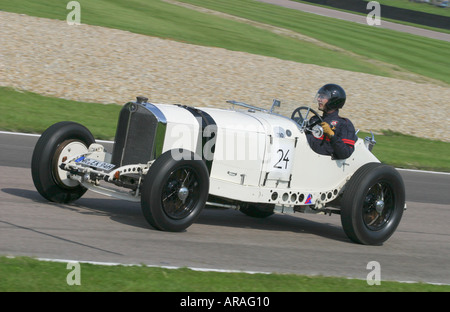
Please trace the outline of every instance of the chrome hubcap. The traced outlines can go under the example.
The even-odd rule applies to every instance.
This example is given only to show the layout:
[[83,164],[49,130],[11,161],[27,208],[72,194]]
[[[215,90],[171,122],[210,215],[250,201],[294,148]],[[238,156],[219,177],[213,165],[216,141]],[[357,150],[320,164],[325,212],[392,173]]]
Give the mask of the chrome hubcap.
[[394,192],[391,185],[387,183],[383,182],[379,182],[374,185],[369,189],[364,202],[363,207],[363,220],[366,226],[371,230],[375,231],[379,230],[388,224],[392,216],[395,209],[395,199]]
[[375,205],[375,208],[378,214],[381,214],[383,210],[385,205],[383,200],[378,200]]
[[189,192],[188,188],[184,187],[181,187],[178,191],[178,198],[184,203],[189,194]]
[[186,218],[193,212],[199,200],[201,191],[198,177],[194,169],[189,166],[183,166],[170,173],[163,190],[161,198],[163,209],[167,216],[172,219],[179,220]]

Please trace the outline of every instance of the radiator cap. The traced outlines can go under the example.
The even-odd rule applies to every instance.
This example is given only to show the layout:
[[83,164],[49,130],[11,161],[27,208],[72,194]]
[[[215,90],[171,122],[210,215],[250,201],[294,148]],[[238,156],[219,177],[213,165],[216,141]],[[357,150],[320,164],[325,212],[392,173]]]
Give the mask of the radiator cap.
[[148,99],[147,97],[142,96],[138,96],[136,97],[137,101],[138,104],[147,103]]

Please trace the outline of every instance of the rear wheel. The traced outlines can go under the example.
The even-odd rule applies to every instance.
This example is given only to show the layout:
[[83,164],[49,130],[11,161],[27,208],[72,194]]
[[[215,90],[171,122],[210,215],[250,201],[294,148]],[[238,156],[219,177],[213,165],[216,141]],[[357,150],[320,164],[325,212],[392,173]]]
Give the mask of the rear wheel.
[[89,145],[96,141],[88,129],[78,123],[70,122],[60,122],[48,128],[40,137],[33,151],[31,167],[33,183],[40,194],[49,201],[60,203],[66,203],[71,202],[81,197],[87,190],[76,181],[67,177],[68,172],[59,168],[59,166],[64,160],[87,152]]
[[393,167],[377,163],[369,163],[357,170],[347,184],[341,203],[341,219],[344,231],[351,240],[358,243],[370,245],[380,245],[390,237],[396,229],[402,217],[405,201],[405,193],[403,180],[400,175]]
[[141,193],[141,209],[147,221],[154,227],[160,230],[177,232],[185,230],[188,227],[195,221],[204,207],[209,193],[209,177],[208,170],[203,160],[195,160],[193,154],[191,160],[184,159],[175,161],[170,150],[154,161],[144,180]]

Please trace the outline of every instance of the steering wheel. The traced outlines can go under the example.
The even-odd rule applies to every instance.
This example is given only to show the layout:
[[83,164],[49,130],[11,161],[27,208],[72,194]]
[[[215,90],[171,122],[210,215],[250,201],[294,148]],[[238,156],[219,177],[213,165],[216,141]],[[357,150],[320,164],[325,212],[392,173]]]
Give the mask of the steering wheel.
[[[305,130],[307,130],[311,132],[313,127],[322,122],[323,122],[323,120],[321,116],[314,110],[310,108],[305,106],[302,106],[297,108],[292,112],[291,119],[298,123],[301,127],[302,125]],[[309,112],[312,112],[314,116],[312,117],[308,120],[306,119]],[[305,115],[301,115],[303,110],[305,111]]]

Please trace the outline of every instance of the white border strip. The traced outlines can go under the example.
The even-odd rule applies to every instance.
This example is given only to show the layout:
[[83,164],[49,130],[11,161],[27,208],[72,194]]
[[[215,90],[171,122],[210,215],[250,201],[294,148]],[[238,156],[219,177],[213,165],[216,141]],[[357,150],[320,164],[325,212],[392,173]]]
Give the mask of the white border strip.
[[207,272],[235,273],[258,274],[273,274],[275,273],[267,272],[254,271],[232,270],[221,269],[205,268],[186,267],[168,266],[164,266],[141,264],[126,264],[110,262],[87,261],[69,260],[61,259],[39,258],[34,258],[40,261],[56,262],[65,263],[75,263],[73,262],[82,263],[95,265],[110,266],[132,266],[154,268],[175,269],[179,269],[186,268],[194,271]]
[[[410,169],[396,168],[397,170],[404,171],[414,172],[421,173],[439,174],[446,175],[450,175],[450,173],[444,172],[429,171],[413,169]],[[25,136],[40,137],[40,134],[23,133],[15,132],[0,131],[0,134],[4,134],[15,135]],[[113,144],[114,142],[115,141],[101,140],[96,140],[96,142],[104,143],[108,143]]]
[[[42,136],[40,134],[24,133],[14,132],[0,131],[0,134],[5,134],[14,135],[25,136],[38,137]],[[114,142],[115,141],[101,140],[96,140],[96,142],[105,143],[109,143],[113,144]]]
[[427,171],[423,170],[413,169],[395,168],[398,169],[396,170],[403,171],[413,172],[422,173],[438,174],[445,175],[450,175],[450,173],[446,172]]
[[38,137],[41,135],[39,134],[26,133],[10,132],[4,131],[0,131],[0,134],[9,134],[14,135],[31,136]]

